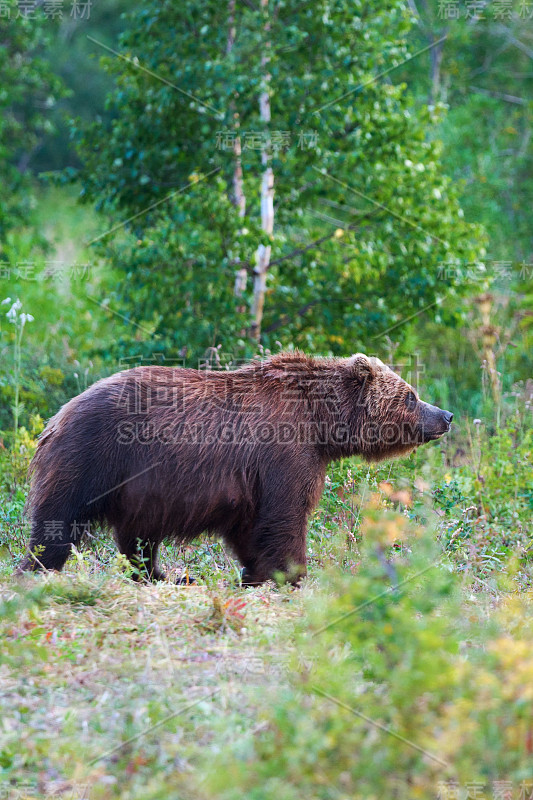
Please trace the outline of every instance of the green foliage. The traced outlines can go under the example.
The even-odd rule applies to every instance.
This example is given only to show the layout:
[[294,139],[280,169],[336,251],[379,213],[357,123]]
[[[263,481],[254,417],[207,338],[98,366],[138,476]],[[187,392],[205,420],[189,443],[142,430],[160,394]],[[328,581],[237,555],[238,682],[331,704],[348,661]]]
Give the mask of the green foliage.
[[530,583],[527,568],[531,562],[530,550],[531,546],[530,525],[533,509],[533,438],[530,413],[517,413],[489,438],[479,423],[471,434],[471,461],[446,476],[443,482],[435,487],[435,502],[444,513],[441,537],[446,546],[454,553],[454,558],[461,569],[474,571],[483,577],[497,570],[505,570],[511,556],[518,556],[525,570],[526,583]]
[[[516,782],[525,776],[530,762],[527,741],[528,724],[522,703],[527,693],[523,681],[533,666],[526,649],[531,638],[531,604],[503,601],[490,626],[481,627],[485,604],[454,573],[435,544],[430,528],[408,531],[404,516],[379,510],[380,499],[374,495],[365,514],[361,564],[356,577],[335,570],[322,576],[320,590],[312,596],[297,632],[291,686],[280,690],[274,700],[263,706],[259,731],[234,750],[233,757],[217,760],[210,771],[205,796],[228,800],[239,797],[296,799],[303,795],[323,800],[338,798],[434,798],[436,791],[445,792],[447,787],[477,783],[489,788],[495,780]],[[410,547],[386,557],[383,546],[393,536],[403,539]],[[520,668],[522,680],[508,681],[514,669]],[[511,637],[508,627],[511,618],[515,626]],[[515,616],[526,609],[527,619]]]
[[[5,259],[0,267],[0,430],[5,432],[6,442],[13,427],[13,410],[16,386],[19,384],[20,423],[29,428],[31,415],[39,414],[44,420],[50,418],[66,401],[103,375],[102,363],[94,354],[112,334],[112,318],[92,298],[100,284],[104,268],[83,245],[95,229],[95,215],[88,209],[76,205],[76,190],[52,187],[35,193],[40,203],[30,217],[31,230],[46,231],[47,239],[44,252],[42,247],[36,248],[36,237],[29,236],[26,230],[11,231],[6,238]],[[16,327],[6,316],[16,299],[34,319],[24,326],[22,348],[16,346]],[[12,303],[1,305],[7,297],[11,298]]]
[[0,552],[2,566],[11,572],[13,563],[18,561],[25,549],[29,528],[28,522],[24,515],[25,503],[28,489],[27,480],[28,467],[37,445],[36,437],[44,426],[39,416],[33,416],[30,431],[23,427],[19,427],[16,434],[10,436],[10,446],[8,450],[0,437]]
[[16,0],[8,0],[3,5],[3,12],[0,18],[0,131],[0,182],[2,186],[2,203],[0,207],[0,258],[4,257],[4,244],[7,234],[14,226],[26,224],[34,202],[29,175],[26,171],[29,156],[39,145],[44,135],[51,130],[47,112],[54,104],[62,92],[61,83],[42,54],[42,48],[48,40],[43,19],[28,19],[18,13],[19,7]]
[[[273,149],[277,217],[272,248],[262,343],[273,348],[277,339],[310,349],[339,353],[360,346],[392,324],[440,300],[443,288],[435,273],[440,262],[454,262],[458,272],[445,291],[452,298],[465,289],[463,265],[480,253],[478,232],[465,222],[452,183],[442,175],[440,146],[430,135],[439,114],[415,104],[403,85],[394,85],[375,76],[406,57],[410,18],[401,0],[388,2],[366,27],[367,4],[287,4],[272,13],[267,37],[262,16],[248,5],[240,9],[235,40],[229,53],[226,48],[230,25],[227,8],[217,3],[157,3],[146,1],[130,16],[120,44],[123,58],[103,57],[104,67],[116,76],[116,88],[108,102],[115,115],[110,125],[77,126],[78,148],[85,162],[81,174],[85,196],[122,220],[134,217],[127,226],[133,238],[124,247],[104,249],[106,255],[123,273],[113,295],[121,312],[131,321],[149,320],[146,330],[127,328],[118,349],[123,356],[161,348],[174,358],[185,347],[194,361],[215,344],[238,357],[248,355],[242,335],[250,323],[251,281],[241,301],[232,298],[234,269],[245,267],[252,273],[256,248],[265,237],[259,233],[260,152],[245,147],[242,154],[247,212],[243,220],[227,200],[234,170],[233,150],[216,145],[227,132],[234,132],[234,115],[238,113],[241,134],[264,131],[258,113],[262,49],[269,48],[271,135],[286,130],[291,145]],[[207,176],[200,186],[191,186],[190,174]],[[316,146],[301,145],[315,131]],[[207,177],[218,168],[221,180]]]
[[[233,292],[234,274],[233,262],[244,254],[252,234],[239,235],[234,210],[227,197],[224,179],[217,176],[211,179],[211,186],[206,186],[202,175],[194,174],[188,178],[191,191],[167,203],[158,225],[145,231],[142,239],[133,240],[129,237],[106,250],[107,257],[120,267],[123,278],[113,284],[106,296],[112,309],[120,308],[130,326],[125,327],[116,344],[115,353],[123,357],[171,354],[176,358],[200,357],[208,347],[215,347],[222,342],[235,344],[234,352],[229,351],[230,357],[252,357],[254,349],[242,339],[242,333],[247,323],[247,316],[238,310]],[[211,267],[216,259],[216,273]],[[195,181],[202,181],[195,190]]]
[[[444,145],[443,161],[448,175],[463,182],[461,200],[467,219],[482,222],[490,233],[489,260],[531,261],[531,239],[528,209],[533,199],[531,160],[532,109],[531,100],[531,52],[524,42],[529,10],[521,0],[511,0],[501,15],[498,6],[488,7],[480,14],[468,14],[469,3],[461,0],[457,3],[458,19],[446,19],[446,3],[416,3],[413,33],[419,48],[447,36],[433,51],[440,59],[431,59],[431,69],[420,70],[416,62],[406,65],[401,72],[417,95],[429,96],[431,102],[445,102],[450,110],[439,129]],[[488,268],[494,274],[494,267],[489,263]]]
[[[99,67],[95,52],[104,52],[92,39],[108,46],[114,44],[118,34],[123,28],[122,13],[127,7],[126,0],[107,0],[103,3],[91,2],[89,6],[82,3],[77,4],[77,13],[72,14],[73,4],[63,3],[63,18],[51,20],[46,27],[53,29],[53,35],[49,36],[43,53],[55,74],[61,81],[66,90],[50,110],[49,117],[52,128],[42,140],[39,147],[30,154],[29,167],[37,175],[65,169],[67,173],[73,168],[80,165],[70,141],[71,119],[77,116],[88,122],[97,118],[108,120],[104,99],[113,86],[111,80]],[[36,14],[44,16],[48,8],[40,6]]]
[[[0,323],[0,347],[3,354],[3,369],[0,373],[0,430],[6,431],[6,437],[11,428],[15,434],[19,419],[24,424],[31,425],[31,418],[37,414],[49,419],[76,391],[77,385],[74,375],[75,368],[72,355],[69,359],[65,342],[57,341],[47,351],[47,344],[51,339],[55,339],[53,331],[48,328],[46,335],[42,338],[32,335],[31,327],[35,324],[32,318],[30,326],[16,326]],[[54,301],[47,306],[39,303],[39,311],[35,311],[37,304],[28,304],[25,308],[34,310],[39,332],[46,327],[48,317],[57,317]],[[3,318],[12,303],[0,307],[0,313]],[[32,298],[36,294],[35,289],[24,292],[23,296]],[[24,327],[24,346],[21,347],[21,335]],[[27,341],[36,342],[36,347],[27,346]],[[70,310],[75,318],[75,309]]]

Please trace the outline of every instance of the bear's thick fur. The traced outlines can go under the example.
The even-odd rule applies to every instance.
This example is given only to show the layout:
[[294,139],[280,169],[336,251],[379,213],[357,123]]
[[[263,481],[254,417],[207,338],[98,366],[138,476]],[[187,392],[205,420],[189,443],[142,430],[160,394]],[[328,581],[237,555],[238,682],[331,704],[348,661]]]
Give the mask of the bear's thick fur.
[[151,579],[165,578],[157,564],[157,548],[163,539],[192,540],[204,531],[222,536],[242,563],[244,583],[259,583],[281,572],[294,581],[305,573],[307,519],[321,497],[328,461],[358,454],[370,461],[401,455],[449,430],[452,414],[420,401],[411,387],[378,360],[360,354],[344,359],[311,358],[301,353],[283,353],[232,371],[208,371],[163,367],[137,367],[103,379],[67,403],[49,422],[41,437],[31,468],[33,474],[29,500],[32,522],[29,552],[18,570],[61,569],[72,549],[92,521],[106,522],[113,527],[120,552]]

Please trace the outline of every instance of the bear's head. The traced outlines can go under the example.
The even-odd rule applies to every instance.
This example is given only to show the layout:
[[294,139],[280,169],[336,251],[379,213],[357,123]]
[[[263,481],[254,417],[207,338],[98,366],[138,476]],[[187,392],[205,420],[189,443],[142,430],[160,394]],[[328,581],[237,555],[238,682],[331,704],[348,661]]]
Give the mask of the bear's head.
[[453,414],[420,400],[415,389],[378,359],[358,353],[347,360],[353,392],[352,397],[354,402],[352,431],[356,452],[369,461],[377,461],[407,454],[420,445],[439,438],[450,430]]

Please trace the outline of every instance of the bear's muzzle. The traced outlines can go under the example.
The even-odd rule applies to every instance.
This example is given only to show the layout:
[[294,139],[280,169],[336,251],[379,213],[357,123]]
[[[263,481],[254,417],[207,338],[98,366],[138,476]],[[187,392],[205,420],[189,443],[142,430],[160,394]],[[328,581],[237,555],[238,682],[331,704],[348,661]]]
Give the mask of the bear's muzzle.
[[427,403],[420,401],[422,407],[420,417],[421,430],[423,441],[428,442],[439,438],[450,430],[453,417],[453,413]]

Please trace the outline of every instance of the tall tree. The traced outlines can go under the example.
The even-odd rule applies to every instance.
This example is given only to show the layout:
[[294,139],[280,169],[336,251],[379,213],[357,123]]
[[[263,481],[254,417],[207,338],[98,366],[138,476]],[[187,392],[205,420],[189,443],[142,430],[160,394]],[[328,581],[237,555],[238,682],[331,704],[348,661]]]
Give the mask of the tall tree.
[[[208,346],[220,345],[241,356],[257,349],[253,334],[261,325],[261,343],[272,347],[276,341],[338,353],[368,343],[369,338],[464,290],[464,265],[479,254],[478,232],[464,222],[452,183],[442,174],[439,144],[431,136],[437,112],[414,103],[404,86],[391,83],[391,70],[413,54],[404,43],[413,19],[403,0],[299,3],[295,0],[263,0],[261,6],[185,0],[179,4],[144,0],[130,14],[117,51],[103,56],[104,67],[116,75],[116,89],[108,100],[115,117],[109,126],[78,127],[78,146],[84,160],[84,195],[121,220],[135,217],[124,226],[132,235],[102,238],[105,255],[123,270],[124,278],[111,293],[113,302],[148,333],[125,334],[120,347],[142,351],[165,349],[197,356]],[[242,142],[243,194],[247,199],[245,216],[235,198],[235,138]],[[236,268],[254,276],[255,294],[248,281],[237,312],[233,295]],[[439,266],[452,261],[457,267],[451,280],[443,281]],[[276,173],[276,203],[272,206],[272,174]],[[258,315],[258,299],[264,300],[263,313]],[[429,59],[427,48],[418,58]]]
[[[264,138],[261,150],[261,163],[263,171],[261,182],[261,228],[271,238],[274,228],[274,173],[271,165],[272,155],[272,140],[270,128],[271,118],[270,92],[271,88],[271,75],[269,71],[272,43],[270,39],[271,31],[271,24],[268,0],[261,0],[261,8],[263,12],[264,22],[263,28],[265,37],[261,55],[261,87],[259,100],[260,118],[263,125]],[[256,253],[256,264],[254,270],[254,297],[252,313],[251,336],[259,342],[260,340],[266,288],[266,281],[271,252],[271,245],[260,243]]]

